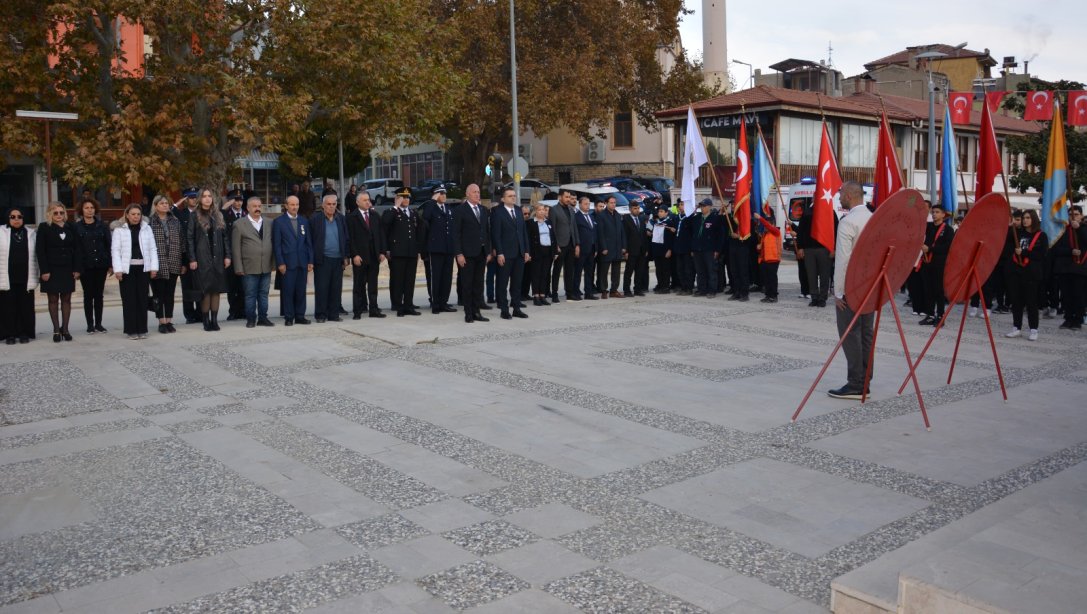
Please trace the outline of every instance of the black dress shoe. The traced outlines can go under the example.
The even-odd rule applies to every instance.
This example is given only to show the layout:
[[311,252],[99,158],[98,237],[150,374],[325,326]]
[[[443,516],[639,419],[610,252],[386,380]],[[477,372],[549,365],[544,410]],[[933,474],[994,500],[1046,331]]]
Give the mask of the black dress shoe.
[[293,318],[285,318],[284,326],[293,326],[294,322]]
[[584,297],[585,300],[599,300],[598,296],[594,294],[586,294]]
[[572,296],[567,298],[567,300],[572,301],[579,301],[583,300],[581,296]]
[[466,314],[464,318],[465,322],[468,323],[472,323],[474,322],[474,318],[471,314]]
[[20,337],[18,342],[21,344],[26,344],[30,341],[28,337]]
[[58,343],[62,342],[62,337],[60,333],[58,332],[53,334],[53,342]]
[[167,323],[166,326],[168,330],[169,333],[177,333],[176,329],[172,323]]
[[257,326],[266,327],[273,327],[275,326],[273,322],[266,318],[261,318],[257,320]]
[[933,324],[934,320],[931,316],[925,316],[925,318],[924,318],[918,322],[918,324],[924,326],[928,326]]
[[500,316],[503,319],[508,320],[512,319],[512,317],[510,313],[506,310],[502,310]]
[[489,318],[483,317],[481,314],[477,314],[473,316],[473,317],[475,321],[486,322],[490,322]]
[[834,398],[854,400],[862,400],[862,390],[853,388],[847,385],[845,385],[837,389],[828,390],[828,395]]
[[338,316],[334,317],[331,317],[327,318],[327,321],[332,322],[341,322],[342,318]]
[[638,290],[640,291],[635,291],[634,294],[636,296],[646,296],[646,293],[643,291]]
[[7,345],[14,345],[18,342],[17,341],[15,337],[10,337],[6,338],[5,343]]
[[432,308],[431,310],[432,314],[436,315],[442,312],[443,311],[439,308]]
[[370,312],[369,315],[370,318],[384,318],[387,316],[383,312],[377,311],[373,312]]
[[352,317],[353,320],[360,320],[361,318],[361,313],[354,313]]
[[549,306],[553,303],[551,303],[545,298],[541,298],[540,301],[540,305],[543,306]]
[[399,311],[397,311],[396,316],[399,317],[403,317],[406,315],[407,315],[405,311],[401,310]]
[[255,328],[256,324],[255,320],[247,320],[246,324],[246,328]]
[[296,317],[295,319],[295,323],[301,325],[307,325],[312,323],[312,321],[307,319],[303,317]]
[[326,318],[322,317],[316,317],[315,319],[316,323],[324,323],[326,322]]
[[420,316],[421,312],[416,309],[413,309],[405,311],[405,315],[416,316]]
[[449,305],[446,305],[440,309],[441,312],[449,313],[458,312],[459,310]]
[[495,308],[490,305],[485,303],[477,307],[481,310],[491,310]]
[[70,333],[67,329],[61,329],[61,334],[65,341],[72,341],[73,339],[72,335]]
[[167,334],[170,332],[169,331],[168,327],[164,324],[159,324],[158,327],[158,332],[161,334]]
[[518,318],[527,319],[528,315],[518,309],[515,309],[512,314],[514,318]]

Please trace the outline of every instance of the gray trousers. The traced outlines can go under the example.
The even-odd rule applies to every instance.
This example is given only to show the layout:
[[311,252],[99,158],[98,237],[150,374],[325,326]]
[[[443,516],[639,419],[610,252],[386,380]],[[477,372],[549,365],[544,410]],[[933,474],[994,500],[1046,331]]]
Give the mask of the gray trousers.
[[[875,312],[860,317],[852,330],[843,339],[842,349],[847,361],[847,383],[850,388],[862,391],[873,340]],[[849,306],[842,308],[836,308],[838,334],[842,336],[856,314]]]
[[822,301],[827,301],[833,274],[834,262],[828,249],[821,247],[812,247],[804,249],[804,256],[803,265],[807,274],[809,291],[812,298]]

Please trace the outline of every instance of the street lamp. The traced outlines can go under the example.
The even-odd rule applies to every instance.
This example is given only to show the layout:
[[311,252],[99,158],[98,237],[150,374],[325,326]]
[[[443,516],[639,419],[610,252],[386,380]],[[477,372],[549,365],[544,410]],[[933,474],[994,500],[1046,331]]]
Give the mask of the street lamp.
[[16,110],[16,117],[33,120],[45,121],[45,155],[47,182],[47,203],[52,201],[51,145],[50,128],[49,121],[78,121],[78,114],[74,113]]
[[[947,53],[936,51],[928,51],[917,54],[914,58],[927,60],[928,82],[928,132],[927,173],[928,193],[930,202],[935,202],[937,189],[935,172],[936,158],[935,109],[934,105],[935,87],[932,74],[932,60],[947,57]],[[965,48],[968,43],[964,42],[952,48],[955,51]]]
[[[749,80],[752,86],[754,85],[753,80],[753,66],[749,63],[745,62],[735,59],[730,61],[737,64],[746,65],[749,69]],[[748,83],[745,81],[745,85]]]

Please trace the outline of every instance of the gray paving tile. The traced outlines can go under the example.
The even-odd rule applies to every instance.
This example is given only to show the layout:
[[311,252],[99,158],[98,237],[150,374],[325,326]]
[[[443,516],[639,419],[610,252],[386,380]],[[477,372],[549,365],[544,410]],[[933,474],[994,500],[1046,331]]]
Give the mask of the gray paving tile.
[[439,598],[455,609],[462,610],[490,602],[510,594],[530,588],[527,583],[484,561],[477,560],[458,567],[424,577],[416,581],[419,585]]

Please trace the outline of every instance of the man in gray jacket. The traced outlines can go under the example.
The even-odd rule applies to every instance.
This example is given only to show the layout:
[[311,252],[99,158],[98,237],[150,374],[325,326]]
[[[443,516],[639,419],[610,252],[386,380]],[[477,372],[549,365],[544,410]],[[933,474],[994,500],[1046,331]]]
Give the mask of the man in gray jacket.
[[557,257],[554,261],[551,282],[551,301],[555,303],[559,302],[558,291],[558,284],[561,272],[567,300],[581,300],[577,288],[575,269],[580,252],[579,241],[579,230],[575,221],[575,195],[567,189],[560,189],[557,205],[550,208],[548,217],[552,225]]
[[266,226],[262,217],[262,203],[259,197],[250,197],[247,202],[247,215],[233,223],[231,236],[234,256],[233,264],[235,274],[240,277],[244,291],[246,327],[252,328],[258,325],[268,327],[275,326],[268,318],[268,301],[271,273],[275,268],[275,259],[273,246],[271,224]]

